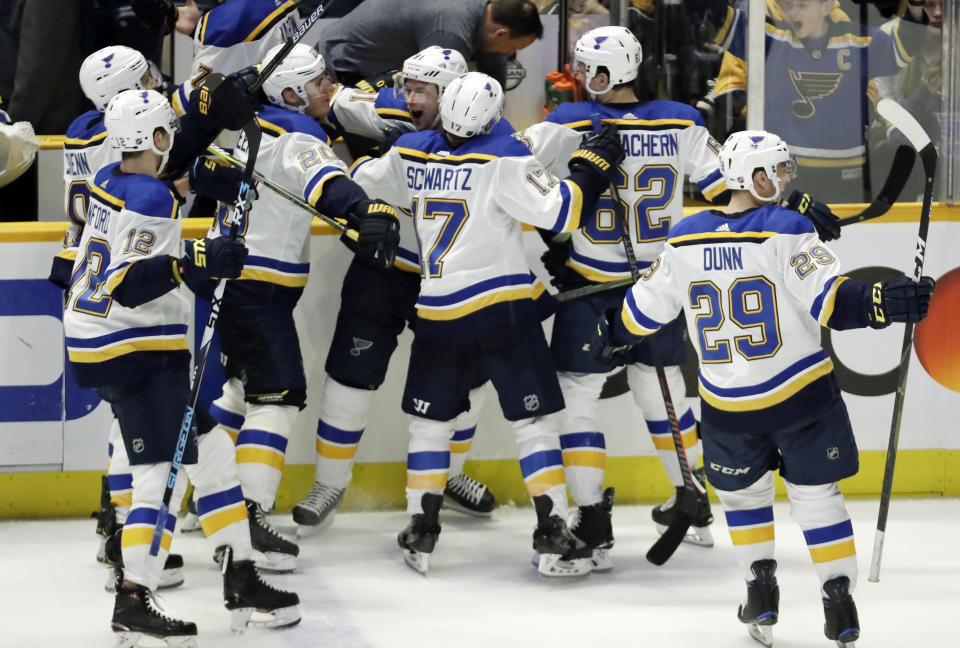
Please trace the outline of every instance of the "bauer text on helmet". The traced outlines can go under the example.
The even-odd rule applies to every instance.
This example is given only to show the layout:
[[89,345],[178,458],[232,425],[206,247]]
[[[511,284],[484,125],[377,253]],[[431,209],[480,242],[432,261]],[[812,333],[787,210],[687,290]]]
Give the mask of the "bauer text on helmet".
[[497,121],[501,118],[503,109],[503,92],[499,83],[488,75],[477,72],[469,72],[450,83],[440,102],[441,121],[444,130],[452,135],[463,138],[468,138],[489,133]]
[[163,168],[173,144],[174,135],[179,129],[179,121],[168,101],[164,96],[153,90],[128,90],[122,92],[113,98],[108,105],[104,115],[104,122],[110,144],[122,152],[127,153],[150,150],[160,156],[158,171]]
[[[642,59],[642,49],[640,43],[629,29],[617,26],[608,26],[590,30],[578,39],[574,49],[574,73],[592,97],[603,95],[620,85],[629,83],[637,77],[640,63]],[[608,78],[607,84],[601,88],[602,82],[596,76],[604,72]]]
[[[727,185],[732,190],[747,190],[760,202],[772,202],[778,200],[784,187],[795,174],[796,167],[786,143],[777,135],[764,131],[742,131],[731,134],[719,150],[720,168]],[[757,171],[763,171],[773,184],[774,190],[773,195],[759,195],[754,184],[754,176]]]
[[[326,66],[323,56],[309,46],[298,42],[280,63],[272,74],[265,79],[262,88],[271,104],[307,115],[316,119],[324,118],[329,113],[332,85],[325,76]],[[265,66],[282,48],[282,43],[268,51],[262,62]]]
[[79,74],[80,85],[85,95],[94,105],[98,111],[103,112],[112,98],[120,92],[126,90],[148,90],[156,87],[156,81],[151,74],[148,63],[141,53],[129,47],[115,45],[103,48],[89,55],[82,63]]

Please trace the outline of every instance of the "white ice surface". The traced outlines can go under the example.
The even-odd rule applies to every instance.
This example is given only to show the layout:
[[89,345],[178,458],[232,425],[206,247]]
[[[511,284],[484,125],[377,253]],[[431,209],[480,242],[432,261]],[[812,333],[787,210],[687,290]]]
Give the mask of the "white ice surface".
[[[711,550],[684,544],[664,567],[653,567],[643,556],[656,537],[646,505],[615,508],[614,572],[577,581],[544,581],[529,563],[534,514],[531,508],[498,507],[490,521],[444,512],[443,530],[427,576],[419,576],[403,564],[394,538],[408,519],[403,512],[339,514],[329,530],[301,541],[300,569],[297,574],[269,577],[274,583],[300,593],[303,622],[285,631],[252,630],[239,637],[230,634],[228,614],[222,605],[221,579],[207,542],[196,534],[176,536],[174,550],[185,555],[186,584],[163,594],[161,603],[168,614],[197,622],[201,648],[359,647],[574,647],[727,648],[756,646],[734,615],[745,588],[721,514],[713,527],[717,545]],[[960,615],[960,499],[893,500],[880,584],[867,582],[878,502],[870,500],[848,502],[856,535],[861,576],[855,593],[863,634],[857,648],[959,645],[955,629]],[[0,647],[95,647],[113,645],[109,625],[114,599],[102,590],[107,571],[94,560],[96,540],[93,520],[0,522]],[[789,515],[788,503],[775,505],[781,618],[774,630],[776,648],[832,647],[822,634],[823,617],[816,578],[801,533]],[[281,531],[294,531],[288,515],[271,518]]]

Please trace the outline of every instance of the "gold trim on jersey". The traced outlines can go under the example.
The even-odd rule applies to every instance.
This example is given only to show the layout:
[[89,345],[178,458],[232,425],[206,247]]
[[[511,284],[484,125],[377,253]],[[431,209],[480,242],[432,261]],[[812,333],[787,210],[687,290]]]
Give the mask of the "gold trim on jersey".
[[307,202],[313,206],[316,207],[322,195],[323,189],[326,183],[332,179],[338,177],[347,177],[343,171],[338,169],[335,171],[331,171],[325,174],[325,175],[312,190],[308,198]]
[[409,120],[413,118],[409,111],[401,109],[391,108],[375,108],[375,114],[382,116],[389,116],[400,117]]
[[420,306],[417,307],[418,316],[423,319],[437,321],[448,321],[460,318],[495,304],[510,301],[525,299],[535,300],[544,292],[545,288],[542,284],[513,288],[509,288],[484,295],[462,303],[458,306],[444,309]]
[[740,412],[764,409],[778,404],[788,399],[816,380],[831,373],[834,367],[832,360],[828,358],[823,361],[812,366],[803,371],[792,376],[782,383],[780,388],[764,396],[734,400],[728,400],[710,393],[700,381],[698,392],[701,398],[715,408],[724,411]]
[[167,351],[188,350],[187,339],[181,336],[176,338],[151,338],[137,339],[103,349],[97,350],[86,350],[67,348],[70,361],[80,363],[95,363],[104,362],[120,356],[136,352],[147,351]]
[[348,172],[352,178],[354,170],[360,165],[365,162],[373,160],[374,158],[366,155],[362,155],[353,162],[348,168]]
[[490,154],[478,153],[469,153],[461,155],[439,155],[435,153],[429,153],[415,149],[400,147],[394,147],[401,156],[405,156],[417,158],[426,161],[449,161],[453,162],[474,160],[475,161],[490,161],[499,159],[499,156]]
[[[620,126],[641,126],[645,127],[660,126],[668,126],[672,125],[684,128],[697,125],[693,120],[669,118],[648,120],[636,119],[608,118],[601,118],[602,124],[612,124]],[[592,120],[580,120],[573,122],[565,123],[563,126],[574,129],[586,126],[592,126]]]
[[63,146],[77,146],[84,147],[96,142],[98,142],[105,139],[107,135],[106,131],[105,131],[89,139],[73,138],[64,137],[63,142]]
[[248,36],[242,42],[251,42],[259,38],[265,30],[270,28],[279,18],[296,4],[294,0],[288,0],[261,21]]
[[91,192],[104,202],[114,207],[119,210],[123,209],[125,205],[125,201],[116,197],[102,189],[95,184],[90,186]]
[[625,298],[621,311],[621,319],[628,331],[634,335],[641,336],[649,335],[656,332],[660,328],[654,329],[650,329],[645,327],[638,322],[634,316]]
[[819,319],[821,326],[827,327],[834,310],[839,286],[850,277],[839,276],[835,282],[829,294],[824,298]]
[[205,33],[207,26],[209,17],[211,12],[208,12],[204,14],[201,20],[200,26],[199,37],[199,41],[201,44],[205,44]]
[[724,192],[728,190],[725,179],[721,177],[709,186],[706,190],[702,191],[703,196],[712,203],[714,198],[715,198]]
[[245,267],[238,279],[243,280],[259,281],[263,282],[276,284],[294,288],[303,287],[307,284],[309,278],[305,275],[299,276],[291,276],[282,274],[272,270],[260,268]]
[[131,263],[114,272],[107,278],[106,287],[107,288],[106,292],[111,293],[121,284],[127,273],[133,265],[133,263]]
[[261,127],[266,130],[277,136],[284,134],[287,132],[285,129],[278,125],[268,121],[258,116],[257,120]]
[[668,238],[667,243],[672,245],[683,242],[690,241],[705,240],[740,239],[752,239],[764,240],[782,233],[771,231],[758,232],[754,231],[738,232],[729,231],[727,232],[703,232],[679,236]]
[[76,259],[78,251],[78,247],[69,247],[63,249],[55,255],[56,258],[60,258],[72,261]]

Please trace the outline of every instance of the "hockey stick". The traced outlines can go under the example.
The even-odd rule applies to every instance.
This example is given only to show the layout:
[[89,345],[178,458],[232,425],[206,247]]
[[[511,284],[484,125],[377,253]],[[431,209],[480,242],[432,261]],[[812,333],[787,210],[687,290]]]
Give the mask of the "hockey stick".
[[[646,336],[658,379],[684,484],[683,490],[679,493],[674,505],[675,517],[664,533],[648,551],[645,557],[652,563],[659,566],[665,563],[681,543],[693,521],[697,508],[697,495],[701,493],[695,484],[683,444],[678,421],[655,334]],[[637,264],[627,217],[615,182],[610,182],[610,188],[614,210],[620,223],[623,246],[625,252],[633,283],[640,281],[641,277]],[[594,131],[600,130],[601,122],[599,114],[592,115]]]
[[[938,157],[934,144],[913,116],[897,103],[885,98],[878,105],[879,113],[901,131],[918,153],[922,163],[925,177],[925,185],[915,252],[913,275],[917,281],[921,278],[924,263],[927,237],[932,206],[933,189]],[[878,582],[895,466],[909,364],[912,348],[913,323],[906,323],[905,327],[898,373],[898,383],[895,400],[882,486],[878,519],[868,581]]]
[[634,284],[635,280],[631,277],[630,279],[625,279],[604,283],[591,285],[558,293],[554,297],[557,301],[562,302],[605,291]]
[[[252,176],[285,199],[326,223],[341,233],[345,233],[351,240],[356,240],[358,235],[356,230],[348,229],[343,222],[332,218],[320,212],[314,207],[257,171],[255,169]],[[229,154],[218,146],[212,145],[206,149],[216,157],[235,167],[244,168],[244,163]]]
[[[211,306],[195,362],[190,394],[179,432],[177,443],[157,519],[149,552],[151,556],[158,556],[174,488],[176,484],[193,421],[204,371],[227,280],[219,279],[211,301]],[[261,130],[251,106],[243,94],[220,74],[212,74],[204,85],[200,95],[201,107],[205,97],[218,102],[239,121],[244,120],[242,128],[247,140],[248,154],[236,204],[231,215],[227,221],[230,225],[230,238],[236,237],[239,222],[249,210],[252,175],[261,139]]]
[[861,222],[878,217],[886,213],[897,200],[910,175],[916,155],[915,150],[907,145],[900,145],[895,153],[891,168],[881,190],[870,204],[864,210],[859,213],[839,220],[840,227]]

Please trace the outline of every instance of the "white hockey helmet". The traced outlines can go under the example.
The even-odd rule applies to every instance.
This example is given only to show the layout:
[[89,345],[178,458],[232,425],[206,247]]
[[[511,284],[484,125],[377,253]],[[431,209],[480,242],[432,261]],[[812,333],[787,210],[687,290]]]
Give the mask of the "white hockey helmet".
[[[584,70],[586,91],[592,96],[604,95],[617,85],[627,83],[637,78],[642,56],[641,44],[629,29],[619,26],[606,26],[593,29],[583,34],[575,44],[574,53],[575,66],[580,63]],[[590,84],[598,72],[600,65],[607,69],[610,79],[608,90],[597,94],[589,89]]]
[[[158,170],[163,169],[173,144],[174,135],[179,129],[179,120],[168,100],[161,94],[153,90],[128,90],[120,93],[110,101],[105,112],[104,119],[108,139],[113,147],[123,152],[132,152],[150,150],[162,156]],[[153,134],[157,128],[164,129],[171,137],[170,145],[164,152],[155,147]]]
[[85,95],[95,106],[98,111],[104,112],[111,99],[123,90],[144,90],[141,79],[150,69],[145,57],[139,52],[126,46],[115,45],[103,48],[88,56],[81,65],[79,76],[80,85]]
[[444,91],[451,82],[468,71],[468,66],[462,54],[454,49],[446,49],[435,45],[427,48],[408,58],[404,62],[401,75],[397,78],[397,89],[402,92],[403,85],[406,80],[413,80],[436,84],[438,91],[438,97],[442,97]]
[[478,72],[469,72],[450,82],[440,101],[440,112],[441,122],[444,130],[458,137],[468,138],[488,133],[502,116],[504,96],[500,83],[488,75]]
[[[310,100],[306,91],[307,83],[324,74],[326,69],[325,61],[322,55],[308,45],[297,43],[280,63],[271,75],[265,79],[262,88],[271,104],[301,113],[305,111]],[[292,106],[286,103],[282,96],[283,90],[290,87],[305,103],[300,106]],[[262,61],[262,66],[266,66],[284,45],[280,43],[269,50]]]
[[[786,143],[777,135],[764,131],[741,131],[730,134],[719,151],[720,169],[728,187],[733,190],[748,190],[758,200],[765,202],[772,202],[779,199],[781,191],[780,182],[777,171],[781,164],[786,164],[791,178],[796,176],[796,165]],[[753,174],[758,169],[762,169],[773,182],[777,192],[771,197],[762,197],[757,194],[753,182]]]

